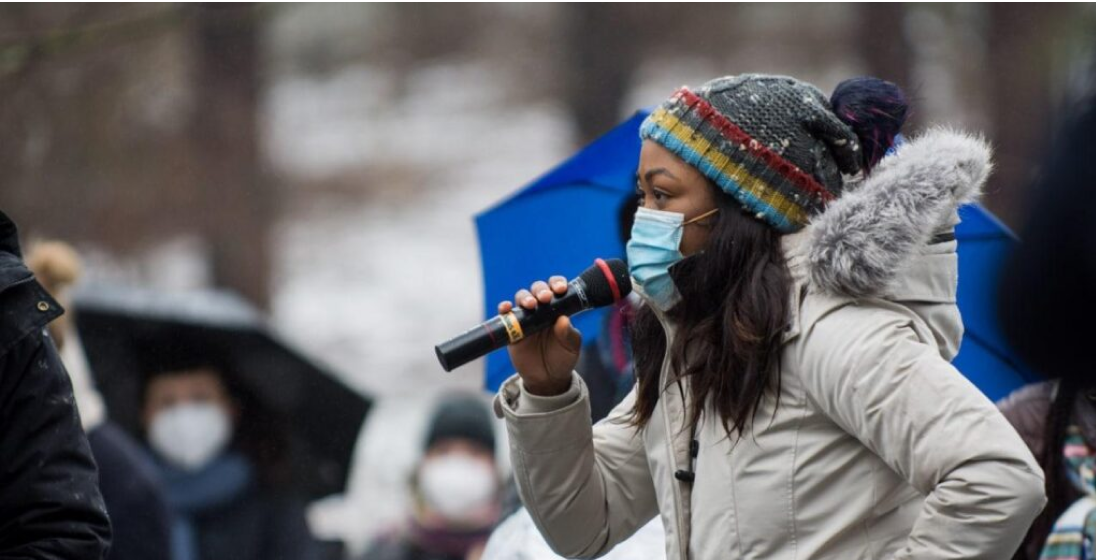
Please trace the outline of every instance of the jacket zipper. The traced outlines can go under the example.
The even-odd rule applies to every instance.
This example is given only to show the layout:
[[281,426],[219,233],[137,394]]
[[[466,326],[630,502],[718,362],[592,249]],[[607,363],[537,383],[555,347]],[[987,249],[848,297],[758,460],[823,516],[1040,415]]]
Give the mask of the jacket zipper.
[[[678,530],[678,547],[681,560],[688,560],[689,533],[686,531],[683,512],[684,503],[679,484],[684,483],[675,478],[671,478],[671,485],[675,506],[675,520]],[[673,341],[670,328],[661,312],[656,308],[652,307],[666,334],[666,350],[661,368],[660,384],[669,378],[671,361],[669,351]],[[676,451],[674,445],[674,438],[673,425],[668,408],[664,402],[663,411],[663,418],[667,441],[666,445],[668,450],[672,473],[677,470]],[[682,407],[684,412],[685,402],[685,395],[682,395]]]

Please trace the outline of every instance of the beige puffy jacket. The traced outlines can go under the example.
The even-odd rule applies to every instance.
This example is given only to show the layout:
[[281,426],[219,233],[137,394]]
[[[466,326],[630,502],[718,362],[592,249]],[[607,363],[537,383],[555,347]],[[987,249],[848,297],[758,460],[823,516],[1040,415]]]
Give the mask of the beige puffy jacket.
[[[1009,559],[1045,502],[1042,473],[1024,443],[990,401],[950,365],[963,332],[955,303],[956,268],[955,241],[930,242],[934,234],[955,224],[954,208],[975,194],[989,172],[989,149],[977,139],[934,130],[884,162],[869,179],[834,204],[805,231],[785,237],[785,250],[795,283],[792,320],[784,338],[779,405],[773,393],[764,398],[753,426],[741,437],[728,438],[717,419],[706,413],[695,436],[699,443],[694,482],[679,481],[674,472],[691,469],[690,434],[685,423],[687,403],[675,385],[667,385],[645,430],[627,424],[635,391],[606,419],[591,427],[586,390],[577,374],[566,394],[544,398],[526,393],[517,375],[503,384],[494,406],[509,430],[512,461],[521,495],[538,528],[557,552],[568,557],[598,557],[658,514],[666,527],[668,559],[856,560],[861,559]],[[675,326],[662,319],[670,345]],[[661,380],[673,377],[664,362]]]

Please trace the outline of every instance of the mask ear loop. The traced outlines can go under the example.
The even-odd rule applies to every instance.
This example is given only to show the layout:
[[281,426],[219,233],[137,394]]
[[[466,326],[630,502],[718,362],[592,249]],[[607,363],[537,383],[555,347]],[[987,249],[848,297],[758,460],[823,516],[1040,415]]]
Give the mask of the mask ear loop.
[[720,208],[715,208],[711,210],[702,214],[682,223],[681,226],[683,227],[690,224],[698,222],[698,221],[713,215],[719,212]]

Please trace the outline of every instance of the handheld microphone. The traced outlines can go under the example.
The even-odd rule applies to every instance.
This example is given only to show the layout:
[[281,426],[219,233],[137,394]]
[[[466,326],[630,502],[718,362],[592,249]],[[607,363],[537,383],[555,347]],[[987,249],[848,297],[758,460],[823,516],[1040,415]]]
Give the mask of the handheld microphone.
[[538,303],[536,310],[527,310],[516,304],[511,312],[493,318],[448,341],[435,346],[435,352],[444,371],[450,371],[480,357],[552,326],[561,315],[571,316],[588,309],[600,307],[616,302],[630,294],[632,288],[627,266],[621,259],[597,260],[594,265],[569,282],[567,292],[561,295],[554,295],[548,304]]

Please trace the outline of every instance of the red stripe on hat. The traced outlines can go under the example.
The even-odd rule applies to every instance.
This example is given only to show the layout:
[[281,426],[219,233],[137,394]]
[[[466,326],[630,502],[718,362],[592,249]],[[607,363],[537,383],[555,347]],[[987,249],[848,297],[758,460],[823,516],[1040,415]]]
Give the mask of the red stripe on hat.
[[795,165],[753,138],[716,109],[708,102],[683,86],[673,96],[680,99],[688,106],[695,109],[703,119],[714,125],[726,139],[736,144],[743,145],[755,156],[802,191],[817,196],[827,203],[834,200],[835,196],[822,185]]

